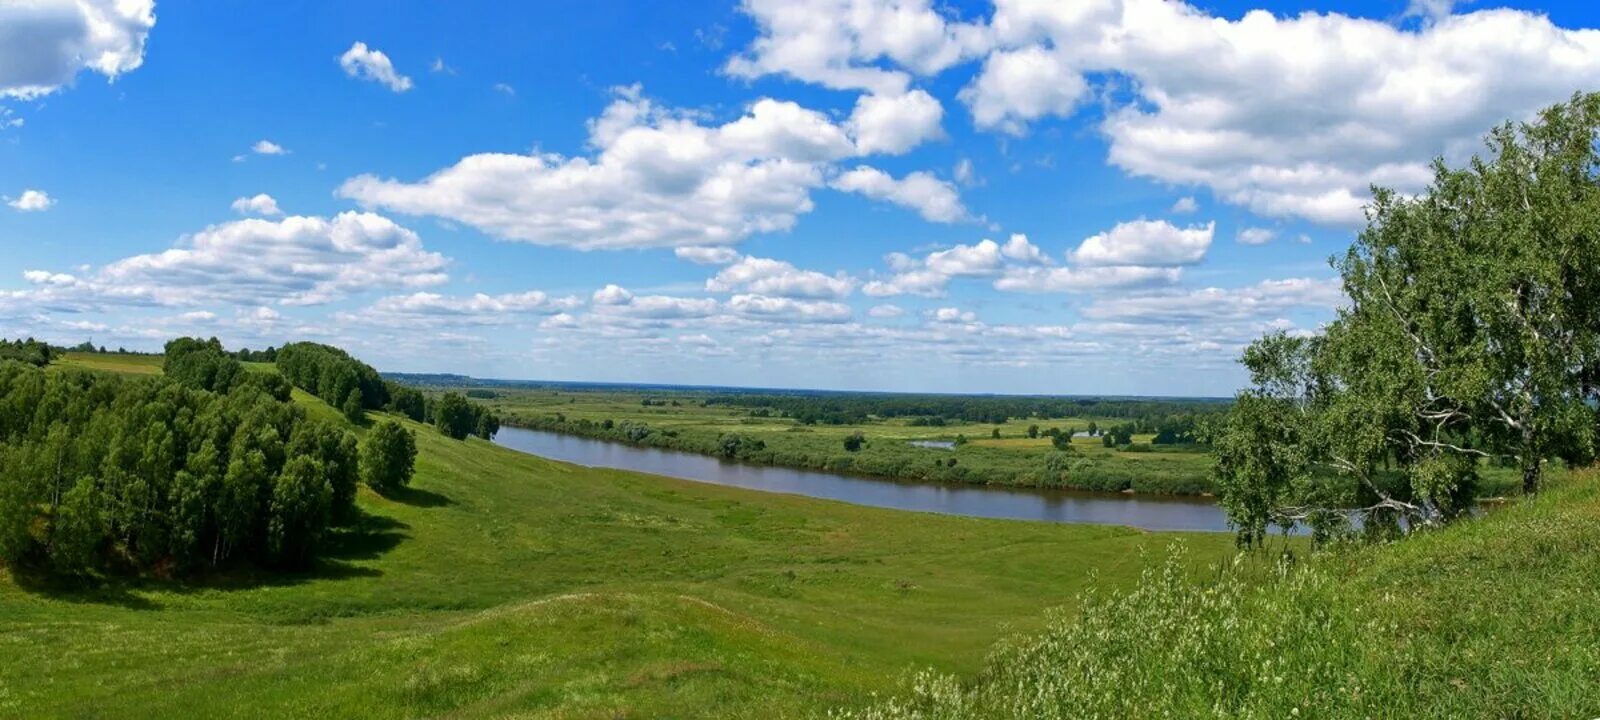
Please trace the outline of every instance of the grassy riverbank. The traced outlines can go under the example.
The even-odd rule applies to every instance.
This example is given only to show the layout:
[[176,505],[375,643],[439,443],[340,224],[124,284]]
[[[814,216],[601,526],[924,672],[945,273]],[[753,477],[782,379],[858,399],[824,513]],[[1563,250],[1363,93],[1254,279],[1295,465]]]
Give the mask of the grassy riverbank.
[[[128,582],[88,590],[39,585],[0,572],[0,715],[39,717],[123,716],[294,717],[498,716],[559,717],[791,717],[868,703],[872,693],[893,692],[907,668],[930,667],[964,676],[977,671],[992,644],[1007,633],[1043,628],[1042,613],[1089,587],[1126,587],[1176,539],[1191,548],[1187,571],[1204,577],[1208,565],[1231,554],[1232,538],[1221,534],[1152,534],[1124,528],[1038,524],[899,512],[549,462],[474,440],[455,442],[414,424],[419,440],[418,472],[411,490],[389,499],[361,491],[362,522],[338,536],[328,558],[308,573],[290,576],[239,572],[178,585]],[[161,359],[99,355],[94,367],[152,373]],[[339,413],[297,391],[296,400],[331,422]],[[69,356],[64,365],[90,366],[87,360]]]

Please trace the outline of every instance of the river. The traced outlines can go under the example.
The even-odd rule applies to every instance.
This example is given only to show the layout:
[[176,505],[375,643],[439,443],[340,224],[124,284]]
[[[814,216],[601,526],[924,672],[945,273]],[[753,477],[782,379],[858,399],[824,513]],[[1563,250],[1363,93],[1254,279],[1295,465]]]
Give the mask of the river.
[[1067,490],[900,482],[781,467],[749,465],[687,452],[638,447],[568,435],[504,426],[493,440],[499,445],[529,454],[585,466],[622,469],[721,485],[829,499],[870,506],[981,517],[1067,523],[1117,524],[1153,530],[1222,531],[1229,530],[1222,508],[1206,498],[1092,493]]

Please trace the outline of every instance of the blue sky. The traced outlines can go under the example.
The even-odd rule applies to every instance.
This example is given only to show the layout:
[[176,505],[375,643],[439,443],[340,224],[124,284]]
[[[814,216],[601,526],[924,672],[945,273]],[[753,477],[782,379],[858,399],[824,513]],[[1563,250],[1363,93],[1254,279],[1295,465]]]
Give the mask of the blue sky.
[[1599,12],[1583,4],[1404,2],[1181,3],[1145,0],[931,4],[914,0],[664,3],[283,3],[0,0],[0,333],[152,350],[176,334],[217,335],[233,347],[312,339],[343,345],[384,370],[457,372],[497,377],[926,391],[1221,395],[1244,381],[1233,360],[1244,343],[1266,331],[1314,332],[1341,301],[1327,258],[1349,244],[1371,183],[1420,191],[1430,157],[1466,158],[1489,126],[1600,85]]

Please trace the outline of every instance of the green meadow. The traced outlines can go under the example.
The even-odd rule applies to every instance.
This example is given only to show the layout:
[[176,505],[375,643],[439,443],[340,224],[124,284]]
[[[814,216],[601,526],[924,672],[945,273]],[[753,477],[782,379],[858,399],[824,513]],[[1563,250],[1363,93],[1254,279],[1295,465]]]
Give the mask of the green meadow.
[[[1176,542],[1187,547],[1186,572],[1202,578],[1234,550],[1226,534],[1148,533],[1120,527],[1057,525],[899,512],[785,495],[766,494],[627,472],[589,469],[526,456],[477,439],[451,441],[429,427],[407,423],[416,431],[420,455],[412,487],[389,499],[361,489],[359,522],[338,531],[324,557],[308,571],[290,574],[238,571],[181,581],[129,580],[81,588],[0,573],[0,715],[27,717],[650,717],[791,717],[870,705],[919,668],[972,676],[998,639],[1043,629],[1047,608],[1071,612],[1078,594],[1091,588],[1127,588]],[[160,357],[68,356],[59,366],[155,373]],[[294,397],[316,417],[340,422],[334,409],[297,390]]]

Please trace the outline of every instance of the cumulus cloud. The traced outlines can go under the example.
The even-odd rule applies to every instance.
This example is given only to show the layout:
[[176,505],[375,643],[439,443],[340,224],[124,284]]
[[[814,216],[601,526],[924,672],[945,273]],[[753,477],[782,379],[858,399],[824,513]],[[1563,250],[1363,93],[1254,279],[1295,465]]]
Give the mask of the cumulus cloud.
[[728,308],[733,314],[750,319],[790,322],[839,323],[848,321],[852,316],[849,306],[839,302],[798,300],[784,297],[772,297],[750,294],[734,295],[728,302]]
[[372,289],[422,287],[445,282],[446,257],[424,250],[420,238],[412,231],[376,214],[347,212],[332,218],[293,216],[280,220],[246,219],[212,226],[185,238],[178,246],[158,253],[131,256],[106,265],[82,277],[36,270],[25,275],[30,282],[43,287],[36,300],[83,304],[182,305],[211,302],[257,305],[307,305],[325,303]]
[[1214,234],[1214,223],[1180,228],[1162,220],[1141,220],[1120,223],[1109,231],[1097,234],[1085,240],[1073,254],[1073,259],[1081,265],[1094,266],[1126,265],[1131,266],[1177,266],[1194,264],[1204,257],[1211,244]]
[[143,65],[145,41],[156,23],[153,0],[32,0],[28,2],[0,2],[0,98],[33,99],[49,94],[71,83],[80,71],[89,70],[112,80]]
[[730,59],[724,69],[731,76],[752,79],[774,73],[836,89],[862,89],[884,94],[904,93],[910,80],[909,72],[881,67],[879,61],[887,61],[921,74],[933,74],[980,52],[985,45],[984,30],[948,19],[925,0],[886,0],[879,2],[856,2],[844,0],[745,0],[741,9],[754,20],[761,33],[748,49]]
[[256,142],[251,148],[254,153],[260,155],[270,155],[275,156],[288,154],[288,150],[276,143],[265,139]]
[[512,322],[526,316],[555,316],[580,307],[583,301],[572,296],[556,298],[538,290],[494,295],[482,293],[461,296],[422,292],[381,298],[360,312],[347,316],[357,321],[404,327],[419,323],[430,325],[485,325]]
[[998,129],[1014,135],[1023,135],[1029,122],[1047,115],[1065,115],[1071,112],[1089,92],[1088,84],[1079,73],[1055,59],[1048,51],[1040,47],[1030,47],[1017,50],[997,51],[988,56],[975,80],[958,94],[972,111],[974,123],[981,128]]
[[931,321],[938,323],[970,323],[975,322],[977,318],[975,313],[971,311],[964,311],[955,307],[940,307],[929,312],[928,316]]
[[370,48],[363,42],[357,41],[344,53],[338,59],[339,65],[349,77],[376,82],[397,93],[408,91],[413,85],[411,78],[397,72],[389,57],[384,53],[374,48]]
[[1269,228],[1255,227],[1248,227],[1240,230],[1236,236],[1236,241],[1242,244],[1249,245],[1263,245],[1272,241],[1277,235],[1276,231]]
[[752,233],[785,231],[813,207],[809,191],[823,184],[825,164],[856,152],[846,132],[824,115],[784,100],[758,99],[742,117],[721,125],[704,126],[691,117],[658,108],[634,87],[618,88],[616,100],[590,124],[590,145],[598,152],[593,158],[541,153],[526,155],[492,153],[473,155],[416,183],[364,175],[346,181],[337,193],[366,205],[419,215],[433,215],[468,224],[500,238],[586,249],[732,245]]
[[46,192],[34,189],[26,189],[17,198],[7,198],[7,205],[20,212],[36,212],[43,211],[52,206],[55,202]]
[[1170,208],[1170,212],[1174,214],[1189,214],[1197,211],[1199,206],[1197,200],[1192,196],[1185,196],[1178,199]]
[[925,91],[919,89],[904,93],[889,95],[866,94],[858,99],[847,124],[860,153],[902,154],[926,141],[942,137],[941,123],[943,108],[939,101]]
[[896,318],[905,315],[905,310],[899,306],[892,304],[878,304],[869,309],[868,315],[875,318]]
[[994,282],[994,287],[1001,291],[1027,293],[1081,293],[1112,289],[1147,287],[1174,284],[1181,278],[1181,269],[1174,267],[1152,267],[1128,265],[1046,268],[1012,268]]
[[961,277],[990,277],[1000,274],[1009,265],[1018,269],[1050,264],[1049,258],[1023,234],[1013,234],[1004,246],[988,238],[971,245],[959,245],[929,253],[919,260],[902,253],[893,253],[885,257],[894,275],[866,282],[862,291],[869,296],[884,297],[908,294],[930,297],[942,296],[950,279]]
[[591,299],[597,313],[629,318],[664,320],[669,319],[702,318],[714,314],[718,307],[717,301],[709,298],[692,298],[660,295],[638,296],[622,287],[612,284],[595,292]]
[[1168,0],[1106,0],[1050,3],[1002,0],[987,18],[959,19],[912,0],[813,0],[803,3],[752,0],[744,5],[760,34],[726,69],[742,78],[776,73],[827,87],[901,93],[918,77],[931,77],[959,63],[978,62],[977,73],[959,94],[978,126],[1020,135],[1045,117],[1071,116],[1097,95],[1111,163],[1129,173],[1167,183],[1208,187],[1218,199],[1266,216],[1303,218],[1326,224],[1359,224],[1371,183],[1413,192],[1429,181],[1428,161],[1438,154],[1459,160],[1477,148],[1483,130],[1507,118],[1522,119],[1579,89],[1600,85],[1600,31],[1559,28],[1547,15],[1503,8],[1456,14],[1451,0],[1414,0],[1408,14],[1426,19],[1415,26],[1313,11],[1283,18],[1260,9],[1227,19],[1190,4]]
[[745,257],[723,269],[705,283],[707,291],[733,293],[737,292],[791,298],[826,299],[844,298],[852,293],[857,281],[842,272],[831,276],[816,271],[800,269],[785,261],[764,258]]
[[723,265],[731,263],[739,259],[739,253],[732,248],[726,247],[687,246],[675,248],[673,253],[679,258],[699,265]]
[[969,217],[960,199],[959,193],[953,185],[926,172],[913,172],[898,180],[878,169],[866,166],[859,166],[854,169],[843,173],[830,182],[833,188],[841,191],[858,193],[874,199],[886,201],[916,210],[923,218],[932,222],[951,223],[961,221]]
[[275,199],[269,195],[262,193],[249,197],[240,197],[232,202],[231,207],[234,211],[241,214],[267,216],[275,216],[283,214]]
[[1339,279],[1292,278],[1280,280],[1267,280],[1242,288],[1207,288],[1185,292],[1099,298],[1083,310],[1084,317],[1093,319],[1167,324],[1207,322],[1225,320],[1270,319],[1293,308],[1307,308],[1331,311],[1344,301]]

